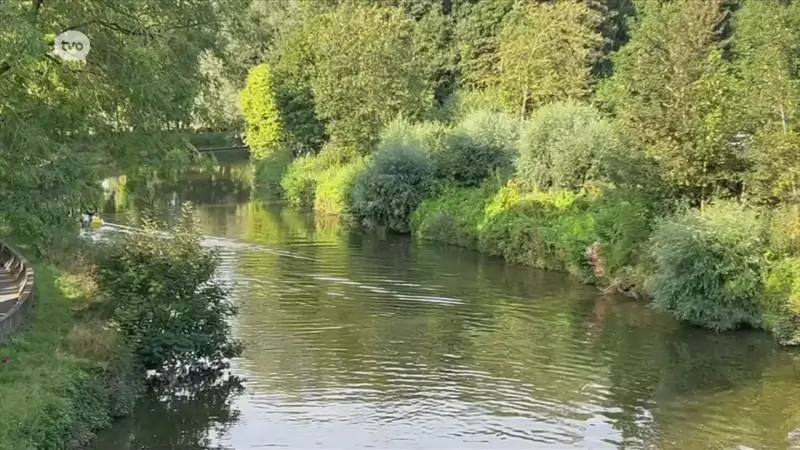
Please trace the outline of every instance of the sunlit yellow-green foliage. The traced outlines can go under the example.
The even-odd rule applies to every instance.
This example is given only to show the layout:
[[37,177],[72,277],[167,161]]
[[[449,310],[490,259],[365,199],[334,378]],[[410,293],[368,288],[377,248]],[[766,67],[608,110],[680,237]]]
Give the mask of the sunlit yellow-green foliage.
[[796,257],[781,259],[774,267],[769,274],[766,281],[766,292],[763,300],[765,313],[764,318],[767,326],[784,345],[800,345],[800,324],[797,319],[800,315],[800,258]]
[[346,215],[351,201],[350,197],[354,186],[357,179],[365,168],[364,162],[360,157],[352,162],[346,164],[342,166],[335,166],[322,173],[316,187],[314,201],[314,212],[325,215]]
[[256,160],[269,158],[272,154],[281,150],[282,137],[284,130],[283,121],[276,103],[274,87],[270,67],[264,63],[250,70],[246,86],[242,93],[242,108],[247,124],[247,143],[250,147],[252,157]]
[[329,165],[321,156],[306,156],[295,160],[291,163],[281,181],[281,186],[285,194],[286,198],[293,207],[301,209],[311,209],[314,205],[314,199],[320,177],[324,174]]
[[523,117],[531,110],[558,100],[583,98],[587,96],[592,82],[591,77],[592,59],[602,41],[602,37],[596,30],[600,18],[586,2],[535,2],[518,6],[506,21],[500,34],[498,82],[506,110]]
[[610,282],[628,267],[638,262],[636,252],[631,250],[635,244],[648,237],[650,216],[645,199],[630,193],[612,190],[595,193],[576,194],[569,191],[525,191],[518,183],[512,182],[498,189],[489,184],[476,189],[451,189],[424,201],[415,212],[412,222],[415,235],[425,239],[430,239],[475,249],[504,257],[508,261],[547,269],[567,271],[587,281],[592,278],[589,265],[584,255],[586,248],[599,241],[607,250],[608,272],[602,282]]
[[432,107],[433,90],[426,72],[428,68],[414,50],[414,22],[397,9],[375,6],[362,7],[350,2],[345,2],[332,11],[321,14],[312,30],[314,63],[311,84],[319,116],[327,122],[327,128],[333,139],[339,142],[356,145],[360,152],[369,152],[374,148],[383,125],[400,115],[418,119]]

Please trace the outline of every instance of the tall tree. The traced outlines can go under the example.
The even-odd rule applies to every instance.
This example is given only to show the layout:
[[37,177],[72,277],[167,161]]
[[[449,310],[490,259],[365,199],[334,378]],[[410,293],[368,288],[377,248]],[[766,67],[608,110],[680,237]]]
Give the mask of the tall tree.
[[[103,167],[164,166],[183,159],[189,148],[186,137],[179,132],[191,122],[194,100],[203,83],[198,71],[200,55],[217,45],[223,18],[240,13],[241,0],[207,1],[144,0],[65,2],[7,0],[0,3],[0,21],[5,29],[0,34],[0,180],[0,195],[4,200],[0,221],[3,234],[54,242],[53,230],[67,226],[82,203],[94,201],[99,190],[98,170]],[[91,48],[85,62],[65,61],[52,54],[55,36],[65,30],[80,30],[90,38]],[[134,131],[140,138],[129,138]]]
[[291,12],[280,28],[274,45],[268,59],[274,75],[276,98],[286,129],[285,143],[295,155],[314,154],[320,150],[327,138],[324,122],[319,117],[312,87],[312,77],[314,73],[314,51],[313,30],[319,14],[324,13],[325,9],[309,4],[303,4]]
[[460,2],[454,5],[455,27],[455,40],[459,55],[459,69],[461,86],[471,89],[482,89],[493,83],[496,77],[499,60],[500,31],[504,20],[511,11],[517,0],[484,0],[477,2]]
[[251,69],[246,87],[242,93],[242,106],[244,115],[247,121],[247,135],[246,142],[251,148],[252,154],[255,160],[265,159],[281,149],[284,136],[284,123],[277,105],[274,84],[269,65],[263,64]]
[[750,138],[748,157],[752,170],[748,177],[748,191],[759,200],[778,199],[800,201],[800,104],[800,5],[796,2],[790,3],[774,0],[745,1],[735,20],[735,32],[733,47],[736,64],[741,80],[741,93],[739,97],[740,126],[744,135]]
[[364,151],[370,151],[377,141],[381,127],[400,114],[414,119],[422,116],[432,107],[433,93],[427,66],[415,46],[413,21],[404,15],[400,9],[374,6],[364,7],[348,2],[319,17],[312,30],[314,64],[311,84],[318,114],[327,124],[328,131],[333,139],[342,143],[354,145]]
[[629,21],[634,17],[636,10],[633,0],[592,0],[588,3],[601,17],[598,27],[598,31],[603,37],[603,43],[599,48],[594,60],[594,75],[599,78],[605,78],[612,74],[613,66],[611,56],[629,41]]
[[602,37],[596,30],[601,17],[586,4],[574,2],[526,4],[514,10],[509,16],[500,34],[498,85],[507,109],[524,117],[530,110],[558,100],[584,97],[589,93],[593,60],[602,42]]
[[615,74],[598,92],[598,99],[616,115],[630,145],[659,164],[668,189],[674,193],[687,196],[701,204],[713,194],[735,193],[743,162],[740,152],[732,143],[735,133],[733,98],[735,94],[735,82],[730,65],[722,56],[721,44],[716,38],[716,28],[721,18],[720,1],[694,0],[660,3],[649,0],[632,32],[631,40],[614,58]]

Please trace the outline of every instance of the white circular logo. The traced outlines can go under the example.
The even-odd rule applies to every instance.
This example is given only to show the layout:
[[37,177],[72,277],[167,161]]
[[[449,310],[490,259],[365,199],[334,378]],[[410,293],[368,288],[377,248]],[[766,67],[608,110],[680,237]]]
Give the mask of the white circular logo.
[[88,37],[80,31],[74,30],[69,30],[58,35],[55,41],[54,48],[55,53],[63,59],[71,61],[84,61],[90,49],[90,42]]

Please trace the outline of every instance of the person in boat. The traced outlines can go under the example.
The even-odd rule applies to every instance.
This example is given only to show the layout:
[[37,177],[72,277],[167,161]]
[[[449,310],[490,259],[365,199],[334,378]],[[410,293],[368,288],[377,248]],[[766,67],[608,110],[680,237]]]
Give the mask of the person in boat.
[[103,226],[104,221],[96,214],[95,213],[92,217],[90,224],[90,228],[94,230],[98,229]]
[[81,218],[82,229],[88,230],[90,226],[92,218],[92,212],[88,209],[83,212]]
[[82,224],[84,229],[88,230],[92,230],[100,228],[102,226],[103,222],[94,210],[87,209],[82,216]]

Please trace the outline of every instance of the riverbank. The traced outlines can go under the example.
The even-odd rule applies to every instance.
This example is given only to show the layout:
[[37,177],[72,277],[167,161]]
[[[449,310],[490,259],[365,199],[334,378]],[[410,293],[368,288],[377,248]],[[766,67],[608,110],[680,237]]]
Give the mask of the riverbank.
[[[396,232],[413,234],[417,238],[455,245],[503,257],[508,262],[569,273],[584,283],[595,283],[606,292],[617,292],[652,302],[653,306],[682,320],[717,331],[759,327],[773,333],[782,345],[800,345],[800,213],[789,204],[768,207],[725,199],[715,199],[697,206],[653,184],[635,184],[618,164],[624,153],[618,142],[611,124],[587,106],[566,104],[543,110],[542,115],[522,124],[503,114],[476,110],[454,124],[395,122],[385,129],[374,153],[364,157],[349,148],[328,144],[318,155],[299,158],[280,169],[272,159],[259,161],[256,179],[273,180],[282,172],[280,194],[296,208],[313,209],[317,214],[336,215],[369,225],[384,226]],[[567,151],[555,136],[570,136],[570,152],[589,161],[578,169],[558,159]],[[576,123],[588,123],[589,136],[574,136]],[[564,116],[561,123],[550,124],[552,114]]]
[[[34,261],[37,305],[24,330],[18,330],[6,345],[0,346],[0,396],[3,406],[0,410],[0,450],[34,449],[38,450],[84,448],[99,429],[110,426],[114,419],[130,414],[145,386],[151,381],[161,380],[167,386],[197,374],[226,369],[228,360],[241,353],[241,344],[230,336],[230,320],[236,311],[225,290],[215,278],[219,264],[217,252],[202,247],[202,239],[191,211],[186,205],[168,237],[153,225],[143,224],[141,233],[130,234],[88,247],[77,245],[62,260],[51,253],[49,261]],[[148,370],[157,373],[157,377],[148,377]],[[51,261],[68,261],[61,265]]]
[[109,426],[114,418],[128,414],[132,409],[138,393],[139,379],[117,333],[104,327],[102,308],[103,303],[85,272],[79,266],[69,269],[44,262],[33,262],[36,277],[37,303],[32,316],[23,330],[17,332],[8,343],[0,346],[0,359],[7,361],[0,366],[0,396],[3,406],[0,410],[0,450],[79,448],[88,443],[98,429]]

